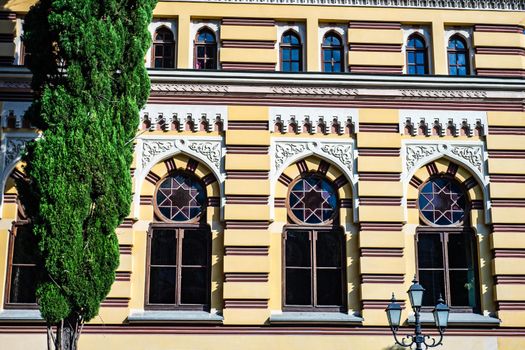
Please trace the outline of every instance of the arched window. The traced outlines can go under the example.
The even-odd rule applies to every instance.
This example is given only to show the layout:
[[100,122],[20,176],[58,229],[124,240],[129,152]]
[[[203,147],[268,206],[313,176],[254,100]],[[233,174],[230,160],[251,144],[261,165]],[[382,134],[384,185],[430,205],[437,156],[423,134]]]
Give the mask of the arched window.
[[11,231],[11,235],[9,245],[9,255],[7,277],[6,304],[11,307],[24,308],[37,308],[36,296],[37,266],[38,249],[36,238],[31,229],[31,227],[19,205],[18,217]]
[[470,226],[469,214],[470,206],[468,196],[464,186],[448,175],[440,174],[431,178],[425,183],[420,186],[418,204],[421,224],[417,231],[417,270],[420,283],[426,290],[422,304],[427,307],[433,307],[441,294],[453,310],[464,311],[476,311],[479,305],[476,237]]
[[323,176],[316,173],[306,173],[290,183],[287,206],[290,224],[285,226],[284,237],[284,285],[283,308],[288,310],[333,311],[344,311],[346,293],[344,260],[345,252],[344,235],[342,229],[337,225],[339,216],[338,199],[336,187]]
[[344,50],[342,38],[334,32],[329,32],[324,36],[322,46],[322,56],[323,72],[344,72]]
[[171,30],[165,27],[160,27],[155,33],[153,44],[153,60],[154,68],[174,68],[175,46],[174,36]]
[[202,28],[197,34],[195,41],[195,51],[194,55],[195,57],[194,68],[200,70],[213,70],[217,69],[217,44],[215,34],[211,30],[207,28]]
[[470,74],[469,54],[469,50],[465,40],[459,35],[453,35],[449,41],[448,47],[447,49],[448,53],[449,75],[456,76],[465,76]]
[[152,309],[185,309],[208,310],[210,303],[210,276],[211,234],[209,226],[205,224],[206,205],[207,201],[205,187],[193,174],[183,171],[176,171],[158,182],[154,198],[154,205],[157,222],[152,223],[148,235],[147,286],[146,307]]
[[302,53],[302,47],[300,37],[292,30],[288,30],[283,34],[280,46],[281,62],[281,71],[288,72],[300,72],[303,70]]
[[417,34],[412,34],[408,39],[406,47],[407,63],[407,73],[410,75],[424,75],[429,73],[428,56],[427,49],[424,38]]

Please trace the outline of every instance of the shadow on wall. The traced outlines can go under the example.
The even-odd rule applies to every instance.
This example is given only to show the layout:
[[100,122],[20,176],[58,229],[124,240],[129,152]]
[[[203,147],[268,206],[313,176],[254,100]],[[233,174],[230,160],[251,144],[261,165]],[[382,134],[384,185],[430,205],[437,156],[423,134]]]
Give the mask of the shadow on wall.
[[383,348],[383,350],[399,350],[404,349],[406,350],[406,348],[404,348],[396,344],[397,345],[393,345],[388,347]]

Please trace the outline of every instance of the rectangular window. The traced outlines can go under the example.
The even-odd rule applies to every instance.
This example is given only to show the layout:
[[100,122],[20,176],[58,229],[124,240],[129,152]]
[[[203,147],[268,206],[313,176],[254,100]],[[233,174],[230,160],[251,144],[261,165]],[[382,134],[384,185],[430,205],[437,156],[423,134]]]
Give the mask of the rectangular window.
[[163,226],[153,227],[148,234],[148,274],[146,300],[146,307],[152,309],[172,309],[209,310],[210,288],[210,266],[211,244],[211,233],[208,227],[195,225],[189,225],[185,227],[173,227]]
[[344,236],[340,230],[315,230],[289,229],[285,231],[284,244],[284,272],[285,278],[284,309],[291,311],[344,311],[345,307],[346,293],[344,266]]

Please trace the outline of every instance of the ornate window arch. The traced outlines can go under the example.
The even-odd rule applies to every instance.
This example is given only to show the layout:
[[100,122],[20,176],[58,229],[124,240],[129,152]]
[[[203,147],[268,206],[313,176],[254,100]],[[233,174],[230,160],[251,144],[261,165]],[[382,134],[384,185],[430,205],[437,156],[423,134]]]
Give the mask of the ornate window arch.
[[471,74],[469,51],[469,48],[466,40],[459,34],[454,34],[449,40],[447,48],[448,63],[449,69],[449,75],[456,76],[466,76]]
[[408,37],[407,41],[406,50],[407,74],[412,75],[424,75],[429,74],[428,49],[426,42],[424,37],[418,33],[414,33]]
[[[141,196],[141,203],[151,207],[153,218],[148,233],[146,292],[145,297],[145,309],[209,310],[211,305],[211,228],[207,221],[209,207],[218,206],[218,198],[214,196],[219,192],[215,176],[205,167],[193,159],[179,155],[154,166],[146,178],[151,185],[145,190],[152,189],[153,195]],[[196,175],[205,173],[204,177]]]
[[[423,306],[429,309],[435,305],[438,298],[442,296],[450,306],[452,311],[467,312],[480,312],[480,289],[478,265],[478,247],[477,236],[472,228],[471,211],[482,209],[482,202],[479,198],[481,191],[477,182],[473,177],[464,178],[468,172],[452,162],[443,160],[429,163],[414,176],[410,182],[413,187],[417,189],[417,196],[412,207],[418,210],[419,216],[419,225],[416,231],[416,267],[419,280],[426,290],[423,302]],[[425,173],[429,175],[424,182],[417,176]],[[446,163],[448,168],[443,168]]]
[[322,65],[323,72],[345,72],[344,59],[344,44],[343,39],[335,30],[331,30],[325,34],[322,41],[322,51],[321,55]]
[[173,32],[165,26],[161,26],[154,32],[153,47],[152,53],[153,55],[153,68],[175,68],[175,41]]
[[303,57],[302,53],[303,49],[300,35],[292,29],[288,29],[282,36],[280,46],[281,68],[280,66],[281,71],[288,72],[303,72]]
[[217,47],[217,42],[215,33],[209,28],[205,26],[198,31],[195,38],[194,47],[194,68],[200,70],[216,70],[218,66]]

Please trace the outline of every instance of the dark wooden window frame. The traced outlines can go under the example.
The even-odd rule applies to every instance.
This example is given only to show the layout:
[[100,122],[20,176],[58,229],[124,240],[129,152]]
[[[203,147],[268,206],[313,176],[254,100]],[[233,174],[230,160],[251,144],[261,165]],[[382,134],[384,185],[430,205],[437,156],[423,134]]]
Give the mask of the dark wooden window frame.
[[[291,52],[295,49],[299,51],[299,56],[298,60],[299,66],[299,72],[304,72],[303,51],[303,47],[301,37],[295,30],[289,29],[284,32],[281,38],[280,47],[280,70],[284,72],[294,72],[292,71],[284,71],[283,68],[284,62],[285,62],[283,53],[284,49],[289,49]],[[299,41],[299,44],[283,43],[282,39],[286,35],[290,34],[296,36]],[[295,61],[290,58],[290,60],[286,61],[291,63]]]
[[[188,224],[152,223],[148,230],[146,266],[146,285],[144,306],[146,310],[187,310],[210,311],[211,303],[211,240],[212,240],[210,227],[206,224]],[[149,302],[150,288],[151,252],[151,240],[155,229],[173,230],[176,237],[176,247],[177,251],[176,256],[177,261],[176,270],[175,297],[175,304],[155,304]],[[182,243],[183,239],[180,239],[186,230],[206,230],[208,239],[207,240],[207,279],[206,290],[207,300],[205,304],[183,304],[180,302],[181,290],[181,283],[182,257],[184,253],[182,247]]]
[[[341,73],[346,72],[346,68],[345,61],[346,63],[345,54],[345,44],[343,38],[343,36],[338,33],[334,30],[330,30],[324,34],[321,44],[321,66],[322,64],[321,70],[322,72],[333,73]],[[324,58],[324,54],[325,50],[336,50],[340,51],[341,61],[341,72],[329,72],[325,71],[324,67],[325,63]],[[324,45],[324,39],[329,35],[333,35],[337,36],[340,40],[341,44],[340,46],[331,46]],[[332,65],[333,68],[333,62]]]
[[[294,312],[299,312],[303,311],[310,312],[347,312],[347,287],[346,264],[346,247],[344,231],[342,227],[334,226],[306,225],[295,225],[291,224],[285,226],[283,230],[282,247],[282,276],[282,307],[283,311]],[[286,260],[286,245],[287,233],[291,231],[309,231],[310,238],[310,242],[311,274],[311,305],[288,305],[286,302],[286,271],[287,267]],[[330,267],[332,270],[337,268],[341,270],[341,285],[342,305],[317,305],[317,279],[316,242],[317,234],[323,232],[335,232],[340,236],[341,242],[341,265],[336,267]]]
[[25,226],[29,224],[29,220],[23,219],[25,220],[20,220],[13,223],[13,228],[10,232],[8,254],[8,261],[6,279],[6,283],[4,303],[4,309],[38,309],[38,303],[12,303],[10,300],[11,289],[12,287],[11,282],[13,266],[36,266],[36,264],[13,264],[14,253],[15,243],[17,232],[20,227]]
[[[174,34],[172,30],[165,25],[156,28],[153,39],[152,54],[152,60],[151,64],[152,68],[161,68],[159,69],[165,68],[169,69],[170,68],[175,68],[176,64],[176,59],[175,61],[176,53],[176,42]],[[167,46],[171,46],[172,50],[171,49],[172,55],[167,57],[164,54],[164,48],[162,56],[156,56],[156,46],[162,46],[163,48]],[[173,37],[172,41],[157,40],[157,36],[160,31],[169,31]],[[162,67],[156,67],[155,60],[156,62],[156,58],[161,58],[163,62]],[[166,59],[171,59],[173,63],[167,67],[165,63]]]
[[[467,41],[464,37],[459,34],[453,34],[449,39],[447,46],[447,61],[448,73],[450,76],[450,66],[454,66],[458,68],[457,60],[458,54],[465,54],[465,60],[466,76],[472,75],[471,63],[470,54],[470,49]],[[450,42],[453,40],[459,40],[463,42],[465,49],[461,49],[449,48]],[[450,54],[454,54],[456,57],[456,65],[451,65],[449,57]],[[456,74],[455,76],[460,76],[462,75]]]
[[[194,41],[193,64],[193,68],[197,70],[217,70],[219,66],[218,57],[219,50],[218,49],[218,42],[216,33],[212,29],[207,26],[204,26],[197,31]],[[215,57],[210,59],[206,57],[204,59],[206,64],[206,60],[211,60],[214,64],[214,68],[206,69],[208,68],[197,68],[197,64],[199,59],[197,54],[198,54],[198,47],[204,47],[204,52],[206,52],[206,48],[214,48]],[[199,35],[205,31],[206,31],[212,34],[215,40],[214,43],[205,43],[198,40]]]
[[[407,40],[406,53],[407,74],[409,74],[409,67],[412,66],[417,66],[417,63],[411,64],[408,59],[409,53],[410,52],[418,53],[419,52],[423,52],[424,54],[424,71],[425,69],[424,75],[428,75],[430,71],[429,68],[429,60],[428,47],[427,43],[425,39],[422,35],[418,33],[414,33],[409,36]],[[409,47],[408,42],[414,37],[416,37],[422,40],[424,44],[424,48]],[[412,74],[414,75],[418,75],[417,72],[416,74]]]

